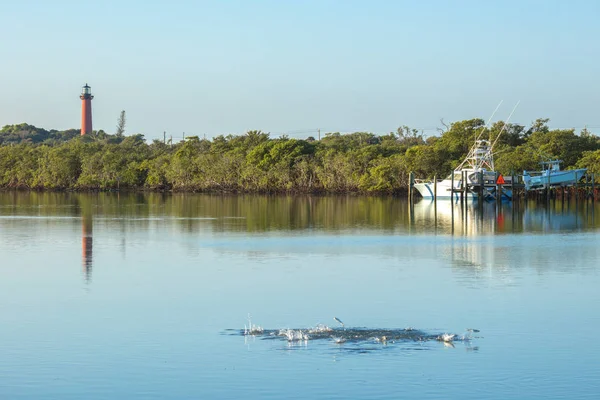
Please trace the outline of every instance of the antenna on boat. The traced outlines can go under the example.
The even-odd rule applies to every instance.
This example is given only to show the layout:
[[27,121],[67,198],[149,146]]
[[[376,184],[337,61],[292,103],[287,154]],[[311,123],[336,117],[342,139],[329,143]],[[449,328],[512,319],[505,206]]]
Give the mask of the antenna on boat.
[[496,138],[493,143],[491,147],[492,150],[494,146],[500,137],[502,133],[505,129],[508,123],[508,122],[519,105],[520,104],[520,100],[519,100],[514,107],[506,121],[505,121],[503,126],[501,130]]

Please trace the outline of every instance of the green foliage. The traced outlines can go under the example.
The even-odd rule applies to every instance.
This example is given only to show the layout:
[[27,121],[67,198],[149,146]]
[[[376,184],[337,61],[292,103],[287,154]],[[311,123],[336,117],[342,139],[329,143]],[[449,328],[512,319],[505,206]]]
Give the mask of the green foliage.
[[587,168],[589,172],[594,174],[599,177],[600,173],[600,149],[595,151],[589,151],[584,153],[582,158],[578,160],[577,165],[576,163],[576,168]]
[[499,153],[495,160],[495,168],[501,173],[506,175],[519,174],[526,170],[536,170],[540,169],[540,162],[543,161],[539,152],[537,152],[530,146],[522,145],[515,148],[505,148],[504,151]]
[[437,146],[419,145],[421,146],[414,146],[406,151],[404,162],[408,170],[414,172],[416,176],[424,178],[432,178],[435,176],[440,177],[449,174],[454,166],[447,165],[449,161],[446,150],[439,150]]
[[569,167],[575,165],[584,152],[598,149],[598,143],[594,138],[589,136],[583,137],[575,134],[574,129],[569,130],[538,131],[531,134],[527,141],[527,145],[536,150],[546,158],[557,158],[563,161],[563,167]]
[[[452,123],[449,130],[444,132],[434,146],[438,152],[445,152],[450,159],[457,160],[466,155],[477,137],[482,133],[485,123],[482,119],[472,119]],[[482,138],[487,139],[490,135],[486,133]]]
[[12,125],[7,125],[0,129],[0,145],[26,143],[42,143],[53,144],[67,141],[80,135],[80,130],[70,129],[65,131],[47,130],[24,123],[20,124]]
[[80,137],[78,130],[48,131],[25,124],[6,126],[0,130],[0,188],[67,190],[110,190],[114,189],[239,192],[324,192],[397,193],[407,189],[410,171],[420,178],[445,177],[463,160],[476,138],[488,139],[496,143],[496,169],[503,174],[518,173],[539,168],[539,161],[550,158],[558,158],[564,161],[563,167],[587,167],[590,171],[600,173],[600,140],[586,129],[579,136],[572,130],[551,130],[547,119],[537,119],[527,131],[522,125],[497,123],[486,128],[480,118],[451,123],[440,135],[425,138],[416,130],[403,125],[394,132],[381,136],[366,132],[348,134],[326,133],[321,141],[292,139],[285,136],[271,139],[268,133],[253,130],[241,135],[219,136],[210,141],[191,136],[176,144],[155,140],[148,144],[141,134],[128,136],[108,134],[102,130]]
[[40,163],[33,183],[35,187],[54,189],[67,189],[73,187],[76,183],[81,171],[81,163],[77,149],[72,146],[49,147],[44,146],[39,148],[42,154],[39,156]]
[[120,138],[124,136],[126,121],[126,114],[124,110],[123,109],[120,113],[117,123],[117,125],[115,135],[116,136]]

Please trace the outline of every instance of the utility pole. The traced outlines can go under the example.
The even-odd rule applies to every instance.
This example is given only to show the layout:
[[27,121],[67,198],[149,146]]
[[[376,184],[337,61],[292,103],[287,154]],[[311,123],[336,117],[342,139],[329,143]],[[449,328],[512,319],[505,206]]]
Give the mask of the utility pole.
[[320,142],[320,135],[321,131],[319,127],[318,132],[318,139]]
[[163,131],[163,143],[166,144],[166,131]]

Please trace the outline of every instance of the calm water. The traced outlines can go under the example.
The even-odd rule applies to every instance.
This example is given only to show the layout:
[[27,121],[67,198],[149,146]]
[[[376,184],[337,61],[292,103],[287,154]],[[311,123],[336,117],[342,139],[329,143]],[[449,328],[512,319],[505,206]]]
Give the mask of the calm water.
[[[271,197],[247,196],[0,193],[0,399],[155,399],[176,398],[255,399],[306,398],[373,399],[420,398],[502,399],[511,398],[596,398],[600,390],[600,326],[599,207],[585,201],[537,205],[529,203],[459,207],[448,202],[418,202],[412,210],[402,199],[353,197]],[[277,330],[311,328],[321,323],[335,329],[329,334],[290,343]],[[469,340],[457,340],[450,346],[434,339],[445,332],[464,335],[467,327],[481,330]],[[261,335],[243,336],[249,312],[253,322],[268,330]],[[348,337],[346,343],[336,344],[331,337]],[[346,331],[333,319],[334,315],[344,322]]]

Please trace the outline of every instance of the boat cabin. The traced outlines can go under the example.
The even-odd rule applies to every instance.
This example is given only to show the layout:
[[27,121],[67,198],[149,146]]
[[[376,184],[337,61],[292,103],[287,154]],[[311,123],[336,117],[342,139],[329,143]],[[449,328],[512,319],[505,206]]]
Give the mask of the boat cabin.
[[544,171],[548,170],[552,172],[560,171],[560,166],[561,160],[551,160],[553,161],[541,162],[542,166],[542,168]]

